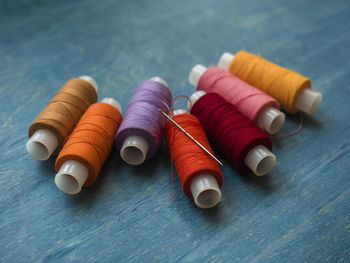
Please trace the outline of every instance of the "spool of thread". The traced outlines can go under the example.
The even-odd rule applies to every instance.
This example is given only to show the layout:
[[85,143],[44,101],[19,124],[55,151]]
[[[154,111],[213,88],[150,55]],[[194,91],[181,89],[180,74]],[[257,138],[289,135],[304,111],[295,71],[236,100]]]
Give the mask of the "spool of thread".
[[236,107],[241,113],[254,122],[262,129],[271,134],[276,134],[283,126],[285,119],[285,115],[280,111],[278,102],[274,99],[266,94],[229,73],[216,66],[212,66],[207,68],[199,64],[193,67],[189,75],[189,82],[197,88],[197,90],[202,90],[206,92],[214,92],[219,94]]
[[89,106],[97,101],[97,94],[98,86],[94,79],[88,76],[82,76],[79,78],[74,78],[67,81],[55,95],[36,118],[30,126],[28,131],[29,139],[26,144],[26,148],[29,154],[34,158],[38,160],[47,160],[52,154],[57,155],[63,147],[64,142],[76,125],[83,114]]
[[221,68],[228,71],[243,80],[268,94],[277,100],[283,109],[289,113],[293,114],[300,111],[312,115],[317,111],[322,99],[322,94],[311,89],[311,81],[307,78],[291,70],[284,68],[258,56],[252,54],[245,51],[240,51],[235,55],[228,53],[224,53],[219,60],[218,65]]
[[228,102],[217,93],[206,93],[203,91],[195,91],[190,98],[192,104],[191,113],[195,115],[204,127],[209,139],[220,149],[238,171],[243,172],[251,171],[256,175],[261,176],[269,173],[276,162],[276,156],[271,152],[272,146],[270,138],[250,120],[240,113],[237,108]]
[[121,107],[117,101],[111,98],[105,98],[100,103],[96,103],[90,106],[84,114],[74,130],[66,142],[56,161],[55,165],[57,173],[55,177],[55,185],[62,191],[69,194],[76,194],[80,192],[83,186],[89,186],[95,182],[98,176],[100,169],[107,158],[113,145],[114,137],[122,120]]
[[[215,206],[220,202],[222,194],[221,193],[220,188],[222,184],[222,175],[216,161],[206,153],[180,130],[175,125],[168,121],[166,125],[165,131],[170,153],[171,154],[172,162],[175,166],[183,191],[188,198],[193,198],[196,205],[201,208],[210,208]],[[173,120],[176,122],[189,133],[208,150],[212,153],[208,139],[207,139],[203,128],[199,121],[194,115],[186,113],[185,110],[180,109],[173,112]]]
[[143,163],[144,161],[153,157],[157,151],[160,143],[162,132],[166,122],[165,117],[159,112],[159,108],[165,112],[169,112],[172,96],[166,82],[157,76],[139,84],[135,91],[129,104],[125,112],[122,124],[116,136],[115,141],[116,148],[120,151],[121,158],[127,163],[133,165],[138,165]]

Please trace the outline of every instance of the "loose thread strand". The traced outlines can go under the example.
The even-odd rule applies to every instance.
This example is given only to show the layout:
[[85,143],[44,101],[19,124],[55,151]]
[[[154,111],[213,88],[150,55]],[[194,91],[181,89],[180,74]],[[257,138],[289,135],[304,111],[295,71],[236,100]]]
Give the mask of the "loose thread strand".
[[297,134],[302,130],[303,126],[303,121],[304,117],[303,113],[300,113],[300,119],[298,127],[296,130],[283,134],[278,134],[270,137],[275,138],[284,138],[292,136]]

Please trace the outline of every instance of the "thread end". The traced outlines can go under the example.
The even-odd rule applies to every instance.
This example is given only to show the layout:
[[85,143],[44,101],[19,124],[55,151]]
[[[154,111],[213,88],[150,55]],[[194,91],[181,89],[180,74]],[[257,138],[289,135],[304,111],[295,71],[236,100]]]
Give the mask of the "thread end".
[[206,94],[206,92],[201,90],[199,90],[195,92],[190,96],[190,102],[187,103],[187,106],[188,110],[191,110],[191,104],[193,108],[194,105],[198,100],[199,99]]
[[120,151],[121,158],[127,163],[131,165],[139,165],[143,163],[145,161],[147,154],[149,146],[148,143],[143,137],[134,135],[135,136],[130,136],[126,138]]
[[122,108],[119,102],[116,100],[112,98],[105,98],[100,101],[103,103],[104,103],[108,104],[112,106],[118,110],[119,110],[120,114],[122,112]]
[[64,162],[59,171],[56,175],[55,178],[55,183],[58,188],[63,192],[67,193],[68,194],[76,194],[80,192],[88,176],[88,170],[85,166],[78,162],[76,161],[70,160],[65,162]]
[[174,110],[173,113],[174,116],[187,113],[187,111],[183,109],[176,109],[178,110]]
[[257,123],[260,128],[263,129],[271,135],[278,133],[284,124],[285,120],[285,114],[277,109],[272,107],[268,107],[268,108],[262,110],[259,114]]
[[200,64],[196,64],[191,70],[189,76],[189,83],[194,86],[197,87],[199,81],[201,77],[207,69],[206,67]]
[[245,158],[245,163],[251,170],[254,174],[258,176],[262,176],[268,174],[272,169],[275,165],[276,161],[276,156],[265,147],[261,145],[259,145],[250,150]]
[[162,78],[157,76],[155,77],[153,77],[148,80],[154,81],[160,83],[165,86],[168,87],[168,86],[167,82]]
[[29,139],[26,144],[26,148],[28,153],[34,158],[37,160],[41,160],[41,161],[49,159],[49,158],[57,147],[59,143],[58,140],[57,136],[52,132],[48,130],[44,129],[40,129],[35,132]]
[[211,208],[215,206],[221,201],[222,195],[221,191],[217,183],[216,179],[212,175],[206,174],[202,174],[198,175],[194,178],[193,179],[191,183],[191,192],[195,203],[198,207],[203,208]]
[[95,89],[96,93],[98,92],[98,85],[96,81],[90,76],[86,75],[82,75],[84,76],[80,76],[79,78],[87,82]]
[[234,55],[228,52],[226,52],[222,54],[218,62],[218,67],[226,71],[228,70],[231,63],[234,58]]
[[315,91],[310,88],[305,88],[299,95],[296,100],[296,107],[301,111],[307,114],[312,115],[317,111],[319,107],[322,100],[322,94],[319,92]]

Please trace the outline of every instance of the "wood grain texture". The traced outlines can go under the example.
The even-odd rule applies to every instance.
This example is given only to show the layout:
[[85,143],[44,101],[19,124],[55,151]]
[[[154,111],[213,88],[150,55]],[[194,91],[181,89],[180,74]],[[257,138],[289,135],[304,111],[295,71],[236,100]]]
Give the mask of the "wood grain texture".
[[[304,0],[286,1],[271,0],[225,1],[196,0],[190,1],[143,0],[137,1],[116,0],[98,1],[43,1],[16,0],[0,2],[0,126],[0,262],[296,262],[350,262],[350,142],[349,105],[350,93],[350,6],[349,1]],[[123,163],[114,150],[104,166],[96,184],[75,196],[67,196],[54,186],[54,160],[39,162],[30,158],[25,149],[27,127],[52,96],[67,79],[85,74],[93,76],[100,86],[99,99],[108,96],[118,99],[125,110],[136,84],[157,74],[166,79],[174,96],[181,94],[190,95],[193,91],[187,80],[188,72],[195,63],[214,65],[223,51],[235,52],[242,49],[261,54],[268,59],[303,74],[312,80],[314,88],[324,94],[324,100],[315,116],[306,118],[304,128],[299,135],[274,141],[278,164],[270,175],[264,179],[238,175],[227,162],[224,167],[223,201],[216,209],[199,210],[183,194],[177,179],[175,183],[175,202],[171,202],[170,160],[163,146],[155,158],[139,167],[130,167]],[[298,116],[288,116],[284,132],[297,127]]]

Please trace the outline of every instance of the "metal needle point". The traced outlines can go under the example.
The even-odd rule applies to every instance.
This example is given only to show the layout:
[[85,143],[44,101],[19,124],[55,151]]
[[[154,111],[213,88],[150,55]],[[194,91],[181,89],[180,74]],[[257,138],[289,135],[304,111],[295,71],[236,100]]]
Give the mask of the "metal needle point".
[[187,136],[192,140],[203,150],[219,163],[222,167],[224,165],[208,150],[194,138],[185,130],[178,124],[167,114],[161,109],[159,107],[159,111],[170,121],[175,125]]

